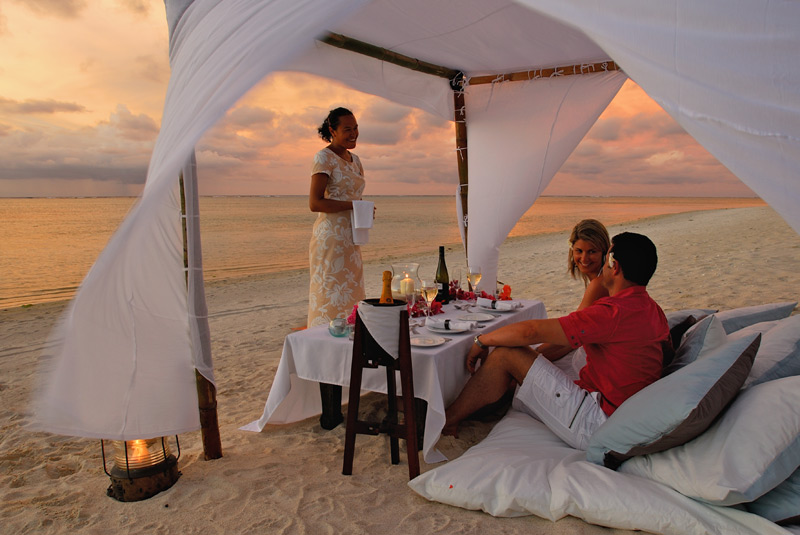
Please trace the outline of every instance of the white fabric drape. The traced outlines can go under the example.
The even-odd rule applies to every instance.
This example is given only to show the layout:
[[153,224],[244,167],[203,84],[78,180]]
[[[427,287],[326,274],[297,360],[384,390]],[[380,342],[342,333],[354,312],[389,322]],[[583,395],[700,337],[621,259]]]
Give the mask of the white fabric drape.
[[164,192],[149,203],[139,200],[88,274],[56,333],[53,353],[43,367],[44,391],[39,395],[35,425],[50,431],[69,435],[126,440],[170,435],[198,429],[199,420],[187,314],[186,286],[183,269],[181,220],[176,178]]
[[199,423],[186,286],[183,265],[180,207],[176,195],[179,173],[203,132],[217,121],[235,101],[264,76],[287,61],[325,26],[361,4],[359,0],[333,0],[321,4],[312,0],[276,0],[272,2],[196,0],[189,6],[166,10],[182,18],[168,22],[174,30],[170,43],[172,72],[160,131],[151,160],[143,195],[91,269],[60,326],[51,357],[43,370],[43,389],[37,397],[36,427],[61,434],[122,440],[170,435],[199,429]]
[[800,120],[800,30],[800,2],[775,0],[702,1],[698,2],[675,0],[644,2],[633,0],[613,0],[600,3],[590,0],[519,0],[524,4],[582,30],[606,51],[640,87],[659,104],[690,134],[781,215],[796,231],[800,232]]
[[359,304],[357,312],[372,337],[380,346],[385,351],[395,359],[399,358],[400,320],[399,322],[400,315],[405,305],[387,306],[375,306],[362,300]]
[[469,174],[468,221],[468,248],[469,266],[481,266],[482,276],[479,288],[493,293],[496,284],[499,248],[517,221],[535,201],[626,80],[626,76],[619,72],[559,77],[535,81],[472,86],[466,90]]
[[188,265],[187,283],[188,289],[188,299],[187,303],[192,354],[192,360],[196,370],[212,383],[215,383],[211,350],[211,340],[204,286],[200,229],[199,196],[197,188],[197,167],[195,154],[194,150],[182,171],[185,192],[186,234]]

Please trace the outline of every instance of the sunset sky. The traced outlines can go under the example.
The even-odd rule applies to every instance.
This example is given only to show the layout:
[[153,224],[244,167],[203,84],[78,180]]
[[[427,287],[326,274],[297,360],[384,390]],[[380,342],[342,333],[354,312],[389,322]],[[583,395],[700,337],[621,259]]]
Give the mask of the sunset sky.
[[[3,0],[0,9],[0,196],[70,196],[135,195],[141,191],[152,146],[157,136],[169,74],[166,18],[162,0]],[[457,183],[453,125],[427,113],[364,94],[310,75],[275,74],[250,91],[196,146],[202,195],[236,194],[255,195],[307,194],[312,155],[325,145],[314,132],[329,108],[343,105],[354,110],[362,132],[356,150],[365,165],[368,181],[367,194],[452,194]],[[753,193],[703,149],[633,83],[629,80],[545,191],[549,195],[749,196]]]

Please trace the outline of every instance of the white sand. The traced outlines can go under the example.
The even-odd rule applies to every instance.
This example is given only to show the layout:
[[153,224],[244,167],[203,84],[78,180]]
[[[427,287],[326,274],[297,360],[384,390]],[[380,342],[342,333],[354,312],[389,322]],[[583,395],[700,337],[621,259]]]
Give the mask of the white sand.
[[[306,320],[307,272],[301,272],[212,283],[208,289],[224,458],[203,462],[199,432],[181,435],[180,480],[171,489],[143,502],[121,503],[105,496],[108,480],[101,467],[99,441],[32,433],[24,428],[37,358],[64,304],[56,303],[0,312],[0,533],[107,533],[110,529],[130,533],[415,533],[519,533],[588,534],[629,532],[593,526],[571,517],[554,523],[534,517],[502,519],[426,501],[408,488],[404,445],[399,466],[391,466],[386,438],[358,437],[353,477],[341,476],[344,427],[324,432],[315,418],[285,426],[269,426],[260,434],[237,431],[238,427],[259,417],[279,361],[284,336]],[[660,264],[649,291],[666,311],[696,307],[725,308],[799,299],[800,237],[769,208],[744,208],[659,217],[609,228],[612,235],[625,229],[645,233],[659,245]],[[565,276],[567,232],[506,241],[501,254],[500,278],[512,286],[515,297],[542,298],[552,318],[573,310],[581,298],[582,284]],[[466,422],[459,439],[443,438],[438,447],[453,458],[486,435],[493,424]],[[380,272],[397,259],[384,259],[367,267],[368,295],[378,294]],[[435,250],[426,256],[406,259],[433,269],[437,257]],[[451,270],[464,263],[462,250],[447,251]],[[369,394],[366,405],[379,407],[382,397]],[[433,467],[422,463],[423,472]]]

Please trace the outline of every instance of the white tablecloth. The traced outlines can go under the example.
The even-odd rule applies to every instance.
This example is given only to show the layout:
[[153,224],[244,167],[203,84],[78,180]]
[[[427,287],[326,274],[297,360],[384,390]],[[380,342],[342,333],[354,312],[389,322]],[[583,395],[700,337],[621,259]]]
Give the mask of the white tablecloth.
[[[240,429],[259,433],[267,423],[278,424],[298,421],[321,414],[320,382],[344,386],[342,399],[347,401],[353,342],[346,338],[337,338],[330,335],[326,326],[319,326],[290,334],[286,337],[280,362],[261,418]],[[487,327],[463,333],[433,334],[424,327],[417,327],[418,335],[443,336],[452,340],[435,347],[412,347],[412,362],[414,377],[414,394],[427,402],[423,447],[424,460],[429,463],[445,461],[446,457],[435,448],[445,421],[445,408],[454,401],[470,376],[463,361],[475,334],[484,331],[488,332],[500,326],[524,320],[547,318],[543,302],[536,300],[522,300],[523,308],[508,312],[492,311],[497,316],[493,321],[481,323]],[[364,369],[361,387],[365,391],[386,392],[386,370],[380,367],[376,369]],[[448,304],[441,318],[457,318],[465,313]],[[478,307],[471,312],[482,312]]]

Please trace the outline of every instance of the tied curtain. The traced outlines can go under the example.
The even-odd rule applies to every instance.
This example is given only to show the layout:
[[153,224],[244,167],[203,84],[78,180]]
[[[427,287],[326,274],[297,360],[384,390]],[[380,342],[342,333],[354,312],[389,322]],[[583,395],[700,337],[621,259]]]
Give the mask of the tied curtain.
[[468,139],[469,190],[468,205],[468,246],[469,266],[481,266],[482,276],[479,288],[493,293],[498,276],[503,281],[502,273],[496,273],[501,245],[518,220],[531,206],[618,91],[627,78],[621,71],[595,74],[559,77],[533,81],[469,87],[466,92]]
[[[194,372],[196,368],[213,380],[210,356],[203,356],[204,302],[200,301],[202,265],[190,262],[188,293],[184,274],[177,183],[180,171],[191,164],[194,144],[235,102],[268,73],[282,69],[307,70],[453,120],[452,94],[447,81],[410,73],[371,58],[339,51],[314,41],[314,36],[333,31],[475,76],[612,59],[707,149],[800,231],[800,179],[800,64],[796,61],[800,43],[800,2],[772,0],[707,0],[699,3],[676,0],[461,0],[457,2],[366,0],[165,0],[170,34],[171,74],[160,131],[150,162],[144,193],[88,274],[56,331],[45,358],[35,417],[37,427],[61,434],[114,439],[150,438],[199,428]],[[595,74],[568,77],[563,80],[504,83],[467,89],[471,218],[470,258],[497,267],[497,249],[518,215],[532,203],[623,81],[624,75]]]

